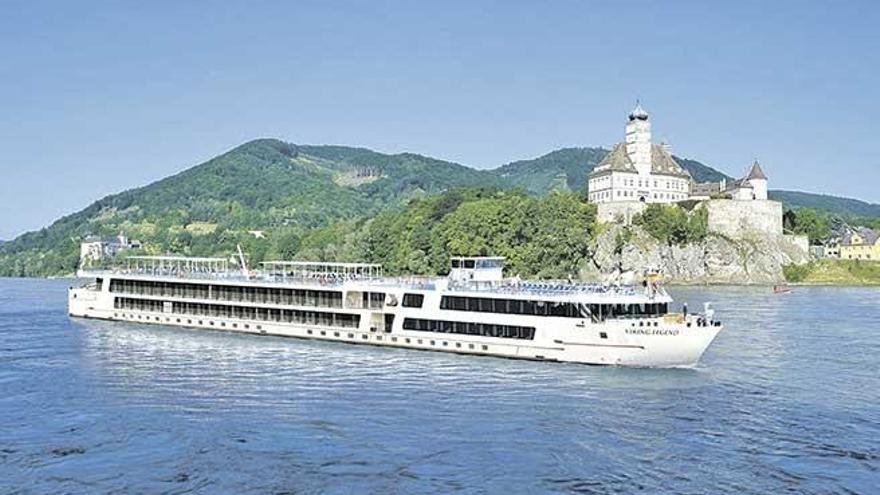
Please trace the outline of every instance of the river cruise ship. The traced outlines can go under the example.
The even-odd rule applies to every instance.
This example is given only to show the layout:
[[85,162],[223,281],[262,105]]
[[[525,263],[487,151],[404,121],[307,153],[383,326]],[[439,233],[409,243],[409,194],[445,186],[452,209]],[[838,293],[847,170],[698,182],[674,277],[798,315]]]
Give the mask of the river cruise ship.
[[257,270],[231,269],[226,258],[130,257],[124,267],[80,270],[79,276],[89,279],[86,285],[69,289],[69,315],[77,317],[313,339],[512,358],[605,365],[652,367],[693,367],[722,328],[708,305],[702,314],[670,313],[671,296],[656,281],[635,286],[523,280],[503,278],[503,257],[454,257],[449,275],[441,278],[385,277],[380,265],[358,263],[266,262]]

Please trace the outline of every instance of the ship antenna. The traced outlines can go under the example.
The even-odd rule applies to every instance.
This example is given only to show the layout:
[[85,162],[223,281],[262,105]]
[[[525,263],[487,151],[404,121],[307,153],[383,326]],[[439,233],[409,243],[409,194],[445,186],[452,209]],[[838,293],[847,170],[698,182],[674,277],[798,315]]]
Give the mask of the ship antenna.
[[249,278],[249,272],[245,258],[240,244],[237,244],[237,250],[241,266],[242,272],[245,278]]

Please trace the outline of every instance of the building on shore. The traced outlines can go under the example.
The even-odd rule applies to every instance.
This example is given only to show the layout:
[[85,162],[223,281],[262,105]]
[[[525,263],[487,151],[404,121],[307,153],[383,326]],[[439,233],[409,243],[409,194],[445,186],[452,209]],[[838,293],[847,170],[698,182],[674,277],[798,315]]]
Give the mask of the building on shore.
[[757,159],[742,179],[697,183],[690,174],[671,154],[667,146],[652,143],[650,117],[639,103],[628,116],[625,128],[625,140],[615,145],[606,157],[590,172],[588,180],[588,200],[597,204],[597,218],[598,222],[629,224],[652,203],[673,204],[688,201],[687,209],[700,208],[707,210],[708,231],[735,239],[754,238],[784,239],[806,255],[808,250],[808,242],[805,236],[783,235],[783,204],[768,198],[768,179]]
[[81,243],[80,259],[82,263],[89,263],[99,261],[106,258],[111,258],[121,251],[128,249],[136,249],[141,247],[140,241],[129,239],[122,231],[116,236],[102,238],[102,237],[93,235],[87,236]]
[[650,116],[638,103],[636,107],[629,115],[625,127],[625,140],[615,145],[610,152],[591,172],[588,179],[589,201],[596,203],[629,202],[646,203],[671,203],[688,199],[692,179],[690,173],[679,164],[671,154],[666,144],[656,144],[652,142]]
[[721,198],[743,201],[761,201],[768,200],[768,180],[757,160],[755,160],[746,176],[738,180],[728,181],[726,179],[716,182],[696,183],[692,184],[690,198],[694,200],[705,200]]
[[869,228],[862,227],[847,229],[839,245],[839,255],[840,259],[857,260],[880,261],[880,232]]

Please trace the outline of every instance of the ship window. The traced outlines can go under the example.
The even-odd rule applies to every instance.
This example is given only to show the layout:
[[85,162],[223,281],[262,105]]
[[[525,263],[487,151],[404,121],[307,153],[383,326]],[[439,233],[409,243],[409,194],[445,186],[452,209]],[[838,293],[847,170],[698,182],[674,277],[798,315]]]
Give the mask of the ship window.
[[607,339],[607,333],[605,332],[600,332],[600,338],[605,339]]
[[450,321],[440,320],[430,320],[411,318],[404,318],[403,329],[408,330],[475,335],[489,337],[509,338],[527,340],[533,340],[535,333],[534,327],[528,327],[482,323]]
[[407,293],[409,294],[404,294],[402,302],[402,306],[405,307],[421,308],[423,304],[424,296],[423,294],[411,294]]

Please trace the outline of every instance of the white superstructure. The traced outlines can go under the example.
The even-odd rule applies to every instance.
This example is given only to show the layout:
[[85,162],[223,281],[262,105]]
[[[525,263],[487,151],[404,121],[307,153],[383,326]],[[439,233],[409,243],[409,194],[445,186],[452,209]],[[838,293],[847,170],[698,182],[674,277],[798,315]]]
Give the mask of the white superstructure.
[[453,258],[449,278],[384,278],[380,265],[351,263],[268,262],[260,270],[230,271],[224,258],[135,257],[123,268],[81,271],[79,275],[93,280],[87,285],[69,290],[69,312],[71,316],[306,338],[526,359],[612,365],[673,367],[694,365],[721,329],[710,309],[701,314],[669,313],[670,296],[657,283],[647,283],[638,287],[605,286],[502,278],[502,258],[470,257]]

